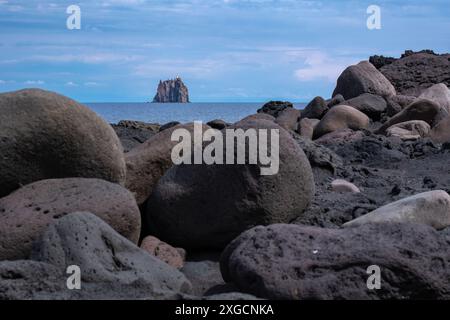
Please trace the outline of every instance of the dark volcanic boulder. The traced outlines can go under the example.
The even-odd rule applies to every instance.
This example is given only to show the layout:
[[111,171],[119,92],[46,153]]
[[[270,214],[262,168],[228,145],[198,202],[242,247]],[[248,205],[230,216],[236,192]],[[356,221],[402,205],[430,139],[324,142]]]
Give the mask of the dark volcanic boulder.
[[435,84],[443,83],[450,87],[450,54],[437,55],[431,52],[423,52],[417,53],[409,52],[400,59],[398,59],[390,64],[381,67],[380,70],[394,86],[399,94],[419,96],[423,90]]
[[158,124],[154,124],[137,121],[123,120],[116,124],[111,124],[114,130],[118,136],[121,142],[125,152],[127,152],[136,146],[146,141],[147,140],[159,131],[160,125]]
[[437,104],[430,100],[424,99],[416,99],[412,104],[395,115],[383,124],[376,132],[379,133],[384,133],[390,127],[395,124],[409,121],[414,120],[422,120],[426,122],[431,126],[435,125],[441,109]]
[[322,97],[318,96],[313,99],[305,108],[302,112],[301,118],[320,119],[325,115],[329,108],[327,103]]
[[[310,164],[304,153],[287,131],[272,122],[263,120],[249,120],[235,124],[230,128],[249,129],[279,129],[279,172],[272,175],[261,175],[260,169],[265,166],[258,164],[248,164],[248,152],[246,164],[232,164],[192,165],[184,164],[171,167],[159,181],[147,203],[145,217],[150,229],[158,238],[175,246],[181,246],[185,248],[222,248],[243,231],[260,224],[269,224],[282,221],[287,222],[302,214],[314,194],[314,182]],[[273,134],[269,130],[268,137]]]
[[52,92],[36,89],[27,89],[14,92],[0,94],[0,197],[4,196],[23,185],[40,180],[52,178],[77,177],[97,178],[119,183],[123,183],[125,178],[125,163],[121,144],[113,129],[94,112],[80,104],[70,99]]
[[311,139],[313,138],[314,129],[320,121],[319,119],[314,119],[304,118],[299,121],[297,128],[297,132],[302,136],[306,138]]
[[364,94],[349,100],[343,102],[342,104],[351,106],[355,108],[365,114],[370,118],[376,121],[381,118],[381,114],[385,112],[387,107],[386,101],[383,97],[376,95],[368,93],[364,93]]
[[[333,229],[281,224],[254,228],[242,234],[229,245],[222,254],[221,269],[225,281],[231,282],[241,290],[263,298],[276,299],[427,299],[450,299],[450,269],[448,265],[450,254],[448,247],[450,238],[428,226],[416,224],[377,223],[364,225],[357,228]],[[368,290],[368,267],[374,265],[380,267],[381,288],[377,290]]]
[[[67,267],[72,265],[79,266],[81,273],[81,290],[70,290],[66,288],[59,293],[54,294],[51,298],[58,299],[60,294],[67,294],[71,291],[71,299],[157,299],[172,298],[177,294],[189,291],[191,286],[189,282],[181,272],[142,250],[125,238],[120,235],[107,224],[93,214],[85,212],[77,212],[64,217],[51,224],[35,244],[31,257],[32,259],[55,266],[64,274]],[[34,290],[39,296],[39,286]],[[63,277],[62,283],[67,282]]]
[[176,121],[173,121],[169,122],[165,124],[160,127],[159,132],[161,132],[165,130],[169,129],[173,127],[175,127],[175,126],[180,124],[180,122]]
[[0,260],[11,260],[28,258],[33,242],[43,233],[47,225],[53,221],[75,211],[89,211],[103,219],[124,236],[136,243],[139,238],[141,223],[140,213],[133,195],[127,190],[119,185],[97,179],[74,178],[43,180],[28,185],[5,197],[0,199]]
[[356,97],[364,93],[370,93],[384,97],[392,96],[396,94],[394,87],[385,76],[381,73],[368,61],[363,61],[355,65],[353,65],[344,70],[344,71],[339,77],[337,81],[337,85],[333,93],[333,97],[338,94],[342,94],[346,100]]
[[356,109],[350,106],[343,105],[339,105],[330,109],[330,110],[316,126],[314,130],[313,138],[316,139],[328,133],[336,131],[342,129],[348,129],[357,130],[364,129],[368,127],[370,123],[370,119],[363,113]]
[[230,125],[229,124],[223,120],[219,119],[215,119],[215,120],[210,121],[206,124],[209,126],[214,129],[222,130],[223,129]]
[[270,101],[266,103],[261,108],[256,111],[259,113],[265,113],[270,115],[276,118],[279,114],[279,113],[287,108],[293,108],[293,104],[291,102],[283,101]]

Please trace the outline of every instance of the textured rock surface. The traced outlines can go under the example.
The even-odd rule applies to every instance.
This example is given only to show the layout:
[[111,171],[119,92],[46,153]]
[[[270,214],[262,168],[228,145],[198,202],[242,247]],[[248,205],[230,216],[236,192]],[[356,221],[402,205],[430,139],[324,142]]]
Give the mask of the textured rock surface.
[[395,88],[384,75],[377,70],[369,61],[363,61],[355,65],[348,67],[339,77],[337,81],[337,85],[333,93],[333,97],[338,94],[341,94],[347,100],[358,96],[364,93],[369,93],[385,97],[392,96],[396,94]]
[[276,118],[279,114],[282,110],[283,111],[288,108],[293,108],[293,104],[291,102],[285,101],[270,101],[266,103],[261,107],[261,108],[257,110],[257,113],[263,113],[268,114]]
[[143,143],[159,131],[160,125],[158,124],[154,124],[137,121],[122,120],[118,123],[112,125],[113,128],[120,140],[124,149],[124,152],[127,152],[138,145]]
[[284,129],[293,131],[297,130],[298,122],[298,121],[300,117],[300,110],[299,110],[292,108],[288,108],[279,113],[278,117],[276,119],[276,123]]
[[309,203],[314,192],[314,182],[310,164],[304,153],[288,133],[273,122],[263,120],[255,121],[250,120],[236,124],[232,127],[246,130],[250,128],[279,130],[279,172],[274,175],[260,175],[260,165],[181,165],[171,167],[159,181],[147,204],[145,216],[152,233],[162,240],[176,246],[182,246],[187,249],[192,248],[222,248],[231,240],[242,232],[256,225],[283,221],[287,222],[300,215]]
[[357,130],[366,128],[370,125],[370,120],[365,114],[350,106],[343,105],[339,105],[332,108],[317,125],[314,130],[314,139],[320,138],[322,136],[328,133],[336,131],[342,129],[350,129]]
[[163,261],[173,267],[179,269],[183,267],[186,253],[185,253],[184,249],[179,248],[175,248],[166,243],[161,241],[155,237],[151,236],[146,236],[142,241],[140,248],[152,255]]
[[432,129],[430,133],[430,137],[434,142],[441,143],[450,142],[450,115],[442,120],[434,127]]
[[178,77],[172,80],[160,81],[159,86],[158,84],[157,92],[152,102],[159,103],[189,103],[189,96],[188,89],[180,78]]
[[125,178],[125,165],[121,143],[111,127],[94,112],[82,105],[70,99],[55,93],[37,89],[27,89],[14,92],[0,94],[0,197],[4,196],[23,185],[40,180],[54,178],[75,177],[98,178],[114,182],[123,183]]
[[27,185],[6,197],[0,199],[0,256],[0,260],[6,260],[25,259],[29,256],[33,242],[40,236],[51,222],[75,211],[89,211],[103,219],[121,234],[136,243],[139,237],[141,222],[139,210],[132,194],[120,185],[97,179],[73,178],[44,180]]
[[[222,254],[221,269],[224,279],[235,284],[241,290],[263,298],[276,299],[446,299],[450,298],[449,236],[424,225],[414,224],[381,223],[364,225],[358,228],[330,229],[282,224],[254,228],[242,234],[229,245]],[[367,268],[373,265],[379,266],[381,273],[381,290],[371,290],[367,288]]]
[[191,285],[184,275],[174,268],[145,252],[117,233],[101,219],[89,213],[73,213],[60,219],[48,227],[35,246],[31,259],[50,264],[65,272],[67,266],[76,265],[80,267],[81,273],[81,290],[73,290],[73,298],[88,299],[117,299],[148,298],[157,299],[170,298],[177,293],[189,293]]
[[386,205],[356,219],[344,224],[344,227],[352,227],[361,225],[366,223],[381,222],[399,222],[403,223],[408,222],[425,224],[439,230],[450,227],[450,197],[445,191],[439,190],[435,190],[408,197]]
[[317,125],[320,121],[319,119],[314,119],[304,118],[299,121],[297,131],[300,135],[306,138],[311,139],[313,138],[314,130]]
[[437,55],[430,52],[423,52],[419,53],[407,52],[401,59],[397,59],[389,65],[385,65],[379,69],[391,82],[394,86],[399,94],[419,96],[423,90],[435,84],[444,83],[450,88],[450,54]]

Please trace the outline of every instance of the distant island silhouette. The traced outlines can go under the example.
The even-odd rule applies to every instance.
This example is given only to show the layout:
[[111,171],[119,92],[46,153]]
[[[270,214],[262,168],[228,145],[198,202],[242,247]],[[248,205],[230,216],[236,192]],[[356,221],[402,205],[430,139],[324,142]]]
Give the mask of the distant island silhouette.
[[188,89],[179,76],[178,75],[175,79],[171,79],[163,81],[160,80],[157,90],[157,92],[153,100],[153,103],[189,103],[189,96]]

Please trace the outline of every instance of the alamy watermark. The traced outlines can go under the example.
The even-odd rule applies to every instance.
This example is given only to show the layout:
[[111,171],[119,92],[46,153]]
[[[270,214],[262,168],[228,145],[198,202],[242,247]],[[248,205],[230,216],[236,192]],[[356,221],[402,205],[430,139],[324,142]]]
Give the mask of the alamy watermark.
[[194,122],[193,138],[190,131],[184,128],[178,128],[173,131],[171,136],[171,140],[178,143],[172,149],[171,155],[172,161],[175,165],[186,164],[205,164],[210,165],[214,164],[225,165],[244,164],[259,165],[261,175],[274,175],[278,173],[279,169],[279,129],[254,129],[252,128],[245,130],[239,128],[219,130],[211,128],[203,131],[203,127],[202,122]]
[[72,30],[80,30],[81,28],[81,8],[77,5],[71,5],[67,7],[66,12],[69,16],[66,21],[66,23],[67,29]]
[[366,13],[370,15],[367,19],[366,24],[368,29],[371,30],[377,30],[381,29],[381,8],[377,5],[370,5],[367,9]]
[[377,290],[381,289],[381,270],[379,266],[377,265],[372,265],[367,268],[366,273],[370,275],[367,280],[366,284],[368,289],[371,290]]

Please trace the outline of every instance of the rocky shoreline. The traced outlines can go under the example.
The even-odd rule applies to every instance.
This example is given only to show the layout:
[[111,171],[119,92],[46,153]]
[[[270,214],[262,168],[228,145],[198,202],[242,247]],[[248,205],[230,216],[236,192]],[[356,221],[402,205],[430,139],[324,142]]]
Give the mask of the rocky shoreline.
[[[217,118],[203,128],[280,128],[280,172],[272,177],[255,174],[255,165],[172,165],[170,134],[180,127],[192,132],[193,125],[174,122],[162,125],[125,120],[113,125],[107,124],[89,109],[66,97],[42,90],[29,89],[0,95],[0,299],[166,299],[199,300],[221,299],[234,300],[269,299],[450,299],[450,123],[449,56],[426,52],[407,52],[399,59],[376,56],[346,69],[341,75],[331,98],[315,97],[303,111],[296,110],[290,102],[270,101],[254,114],[231,125]],[[367,288],[368,268],[375,265],[381,269],[381,289],[375,290]],[[81,289],[69,290],[67,268],[74,265],[81,269]]]

